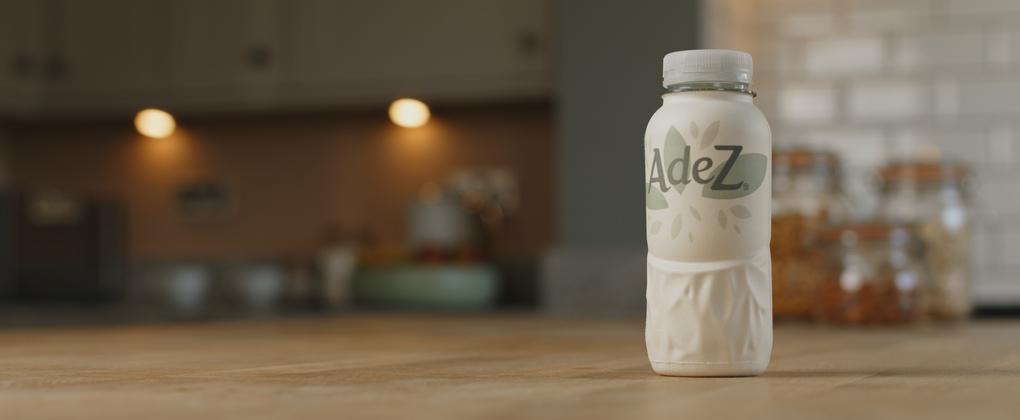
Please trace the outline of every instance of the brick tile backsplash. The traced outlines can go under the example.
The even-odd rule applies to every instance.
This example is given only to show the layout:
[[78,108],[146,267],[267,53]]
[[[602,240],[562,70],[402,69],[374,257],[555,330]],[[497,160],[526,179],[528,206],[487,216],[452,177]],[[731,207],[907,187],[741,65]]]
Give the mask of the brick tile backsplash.
[[883,43],[880,37],[868,37],[866,38],[829,39],[810,42],[803,49],[803,68],[806,73],[816,76],[824,77],[830,75],[849,75],[875,72],[883,68]]
[[836,117],[837,109],[837,103],[836,91],[830,86],[803,86],[789,85],[778,91],[778,113],[782,119],[791,121],[806,122],[826,122],[831,121]]
[[867,31],[890,30],[901,29],[906,27],[917,28],[927,24],[930,20],[931,2],[927,0],[908,1],[902,0],[898,1],[876,0],[858,0],[856,1],[846,1],[846,5],[848,25],[852,30],[863,33]]
[[960,81],[957,88],[959,101],[958,106],[960,113],[965,115],[997,117],[1004,118],[1020,114],[1020,79],[1002,79],[998,80],[984,78]]
[[902,37],[895,41],[894,46],[895,53],[892,59],[892,64],[900,70],[907,71],[941,71],[967,66],[971,68],[980,67],[985,56],[981,34],[965,33],[963,34],[947,34],[927,35],[916,37]]
[[914,119],[926,113],[929,104],[928,95],[924,86],[914,82],[905,81],[891,82],[887,81],[879,82],[866,82],[856,83],[848,89],[847,102],[847,109],[848,115],[851,119],[864,122],[906,120]]
[[844,166],[855,168],[866,168],[872,165],[876,160],[880,161],[886,157],[886,135],[883,130],[871,128],[826,128],[805,131],[792,145],[815,147],[834,151],[838,153]]
[[982,46],[985,59],[989,67],[995,69],[1000,69],[1007,68],[1014,57],[1020,57],[1020,41],[1020,36],[1008,33],[986,33],[984,39],[983,46]]
[[1020,303],[1020,280],[1014,273],[1020,272],[1020,0],[705,0],[710,20],[722,10],[741,10],[740,19],[727,18],[725,27],[706,25],[705,35],[707,47],[746,49],[756,57],[756,78],[767,81],[759,86],[759,104],[772,123],[776,146],[806,145],[835,151],[841,155],[846,169],[846,189],[862,208],[875,205],[874,168],[889,160],[921,155],[938,155],[968,164],[974,175],[971,189],[976,217],[974,245],[978,298],[1012,293],[1014,303]]
[[846,0],[847,9],[853,14],[859,14],[894,15],[898,17],[905,16],[923,14],[928,14],[932,8],[934,0],[900,0],[896,1],[884,0]]
[[1013,0],[945,0],[944,12],[949,13],[967,14],[988,13],[1015,12],[1020,12],[1020,2]]
[[1016,149],[1015,144],[1017,140],[1014,135],[1015,131],[1012,127],[1004,123],[1000,123],[990,129],[987,141],[987,162],[992,165],[1009,167],[1016,163],[1014,156]]

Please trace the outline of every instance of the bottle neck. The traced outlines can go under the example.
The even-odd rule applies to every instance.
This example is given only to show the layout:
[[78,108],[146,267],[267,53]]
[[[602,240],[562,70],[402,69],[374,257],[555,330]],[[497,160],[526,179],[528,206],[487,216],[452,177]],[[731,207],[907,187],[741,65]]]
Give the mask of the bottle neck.
[[751,90],[749,83],[735,82],[685,82],[683,83],[678,83],[667,86],[667,94],[691,92],[727,92],[747,95],[752,98],[757,94]]

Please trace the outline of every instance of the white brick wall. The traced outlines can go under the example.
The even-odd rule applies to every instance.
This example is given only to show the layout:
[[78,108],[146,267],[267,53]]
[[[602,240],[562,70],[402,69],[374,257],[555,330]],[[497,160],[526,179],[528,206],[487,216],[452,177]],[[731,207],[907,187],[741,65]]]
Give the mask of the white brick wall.
[[875,73],[880,70],[883,64],[883,44],[881,39],[877,37],[855,38],[846,38],[830,37],[822,40],[807,42],[803,48],[803,57],[801,66],[807,74],[822,78],[827,78],[833,76]]
[[974,241],[979,301],[1020,304],[1020,224],[1020,0],[705,0],[705,47],[745,49],[755,55],[760,105],[771,121],[777,146],[807,144],[840,152],[848,169],[847,188],[864,208],[874,205],[874,188],[869,177],[875,166],[889,159],[934,152],[969,164],[975,174],[972,192],[978,220]]
[[818,123],[831,122],[836,117],[837,109],[837,102],[836,93],[831,85],[804,85],[788,84],[778,93],[778,112],[781,119],[800,122],[814,122]]
[[851,84],[848,89],[847,100],[848,117],[853,121],[866,122],[873,122],[877,121],[890,122],[916,119],[924,114],[928,105],[926,87],[911,80],[903,81],[883,81],[877,82],[869,81]]

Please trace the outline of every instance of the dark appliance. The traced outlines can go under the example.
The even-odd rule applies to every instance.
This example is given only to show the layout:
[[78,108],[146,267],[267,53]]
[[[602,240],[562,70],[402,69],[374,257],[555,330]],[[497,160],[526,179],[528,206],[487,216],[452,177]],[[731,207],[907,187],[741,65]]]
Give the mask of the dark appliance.
[[120,206],[108,201],[96,199],[84,199],[57,193],[4,195],[0,200],[0,239],[0,296],[12,300],[37,301],[109,301],[122,296],[126,264],[124,249],[124,216]]

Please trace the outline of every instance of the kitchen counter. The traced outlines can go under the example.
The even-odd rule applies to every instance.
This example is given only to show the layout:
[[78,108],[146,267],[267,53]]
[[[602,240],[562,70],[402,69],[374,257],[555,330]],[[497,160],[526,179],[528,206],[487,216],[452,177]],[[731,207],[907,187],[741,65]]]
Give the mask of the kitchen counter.
[[421,316],[406,314],[248,322],[14,330],[0,332],[0,417],[7,419],[54,418],[99,419],[226,418],[488,418],[716,418],[724,416],[763,418],[858,418],[923,416],[927,418],[1016,418],[1020,404],[1020,321],[977,322],[945,327],[925,326],[889,329],[832,329],[810,326],[781,326],[777,329],[772,363],[764,376],[751,378],[670,378],[653,375],[644,356],[642,321],[569,320],[524,316]]

